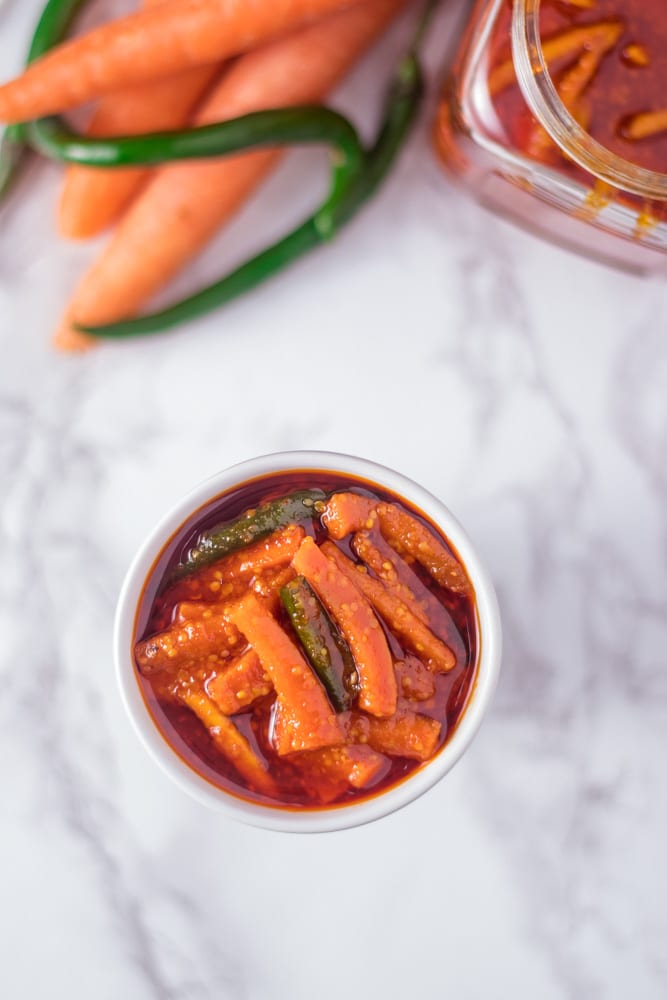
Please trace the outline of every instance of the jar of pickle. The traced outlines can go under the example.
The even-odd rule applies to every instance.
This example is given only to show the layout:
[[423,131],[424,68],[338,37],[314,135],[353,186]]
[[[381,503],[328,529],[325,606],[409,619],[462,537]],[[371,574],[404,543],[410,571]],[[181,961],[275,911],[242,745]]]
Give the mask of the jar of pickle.
[[481,201],[553,241],[628,269],[667,274],[667,0],[477,0],[440,103],[436,127],[436,144],[445,166],[467,184]]

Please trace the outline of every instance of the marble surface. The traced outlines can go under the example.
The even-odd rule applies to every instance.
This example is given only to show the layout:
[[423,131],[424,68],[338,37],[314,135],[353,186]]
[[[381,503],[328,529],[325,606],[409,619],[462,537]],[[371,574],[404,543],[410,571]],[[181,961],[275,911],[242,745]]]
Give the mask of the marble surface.
[[[180,333],[69,359],[49,348],[49,333],[92,249],[60,244],[52,229],[58,170],[36,166],[0,217],[0,600],[1,725],[0,992],[13,1000],[90,997],[99,1000],[283,1000],[420,997],[660,1000],[667,994],[667,785],[663,772],[667,739],[667,290],[664,284],[620,275],[538,242],[485,213],[443,179],[428,147],[429,108],[385,190],[335,243],[247,299]],[[253,455],[289,447],[353,452],[396,467],[438,494],[463,521],[490,567],[498,588],[505,629],[504,671],[492,711],[468,755],[438,787],[404,811],[365,828],[332,835],[294,837],[238,826],[189,801],[145,756],[123,713],[112,672],[111,631],[116,595],[132,555],[151,525],[186,489],[215,470]],[[266,215],[276,232],[316,194],[321,160],[298,154],[185,282],[195,283],[266,238]],[[343,89],[337,102],[370,127],[379,84],[406,34],[402,23]],[[18,65],[35,4],[8,3],[3,6],[0,36],[2,76]],[[428,49],[433,83],[458,12],[443,16]]]

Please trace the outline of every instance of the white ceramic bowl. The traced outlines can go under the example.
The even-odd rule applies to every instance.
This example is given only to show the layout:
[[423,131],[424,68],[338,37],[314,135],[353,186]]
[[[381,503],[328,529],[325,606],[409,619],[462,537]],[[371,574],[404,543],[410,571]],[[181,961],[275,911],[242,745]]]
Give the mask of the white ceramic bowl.
[[[188,493],[156,526],[135,557],[122,587],[117,608],[114,640],[117,675],[124,704],[140,740],[161,768],[185,791],[199,801],[235,819],[264,828],[288,832],[328,832],[368,823],[399,809],[426,792],[454,766],[473,739],[492,698],[499,670],[501,651],[501,626],[496,596],[488,573],[459,522],[437,498],[401,474],[361,458],[326,452],[296,451],[262,456],[221,471]],[[133,656],[135,620],[145,582],[162,548],[197,509],[232,487],[274,472],[311,469],[325,470],[366,480],[406,499],[440,527],[462,561],[474,589],[478,621],[478,658],[475,681],[466,706],[452,736],[434,758],[422,765],[399,784],[359,803],[299,811],[267,806],[240,799],[209,783],[172,750],[150,715],[140,689]]]

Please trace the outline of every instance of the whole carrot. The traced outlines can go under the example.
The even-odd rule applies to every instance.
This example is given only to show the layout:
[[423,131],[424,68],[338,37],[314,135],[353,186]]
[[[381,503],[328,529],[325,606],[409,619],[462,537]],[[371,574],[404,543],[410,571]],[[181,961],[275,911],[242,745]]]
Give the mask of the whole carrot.
[[[85,131],[90,136],[132,135],[177,128],[187,123],[193,111],[220,72],[217,65],[203,65],[154,82],[113,93],[99,102]],[[97,235],[116,222],[124,209],[150,175],[150,170],[145,168],[131,168],[108,170],[71,165],[66,169],[58,210],[58,227],[62,235],[71,239],[86,239]],[[143,7],[147,9],[164,4],[168,0],[144,0]]]
[[0,121],[20,122],[69,109],[113,91],[171,75],[201,64],[214,63],[253,48],[304,23],[351,4],[351,0],[190,0],[172,1],[119,19],[63,44],[29,66],[20,77],[0,87]]
[[[78,287],[54,342],[63,349],[82,349],[95,341],[73,329],[73,324],[100,325],[133,315],[197,254],[238,209],[276,163],[280,154],[273,150],[260,150],[215,161],[175,164],[160,169],[130,207],[105,251]],[[211,93],[197,117],[196,124],[205,124],[258,110],[320,101],[338,82],[402,6],[403,0],[371,0],[364,4],[333,15],[238,59]]]

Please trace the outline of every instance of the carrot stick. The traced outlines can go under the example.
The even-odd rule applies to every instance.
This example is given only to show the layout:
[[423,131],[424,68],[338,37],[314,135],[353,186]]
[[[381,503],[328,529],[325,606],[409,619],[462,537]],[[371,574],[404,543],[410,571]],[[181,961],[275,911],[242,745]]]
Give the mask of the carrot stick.
[[339,784],[359,789],[367,787],[373,783],[387,767],[388,763],[385,757],[370,747],[364,744],[309,751],[295,756],[293,762],[310,781],[312,787],[322,786],[322,781],[327,779],[334,785]]
[[[397,701],[397,685],[391,656],[384,633],[368,601],[335,563],[321,551],[310,537],[306,537],[293,560],[295,570],[306,578],[336,621],[349,645],[359,676],[360,691],[359,706],[375,716],[391,716],[395,710]],[[335,549],[333,543],[326,543]]]
[[178,696],[192,710],[208,730],[217,748],[233,765],[243,779],[256,791],[275,795],[275,785],[264,764],[251,747],[246,739],[227,716],[222,713],[205,693],[197,690],[185,690]]
[[411,612],[407,606],[380,582],[371,578],[364,567],[357,566],[345,556],[330,542],[325,542],[322,546],[322,552],[336,564],[340,570],[369,602],[382,617],[391,630],[404,644],[421,658],[427,667],[435,672],[447,672],[456,666],[456,659],[452,651],[417,618]]
[[350,4],[350,0],[190,0],[173,1],[120,18],[61,45],[30,65],[20,77],[0,87],[0,122],[20,122],[67,110],[114,91],[168,76],[204,64],[217,63],[227,58],[252,49],[270,39]]
[[406,553],[422,565],[441,586],[456,593],[469,593],[470,584],[461,565],[436,536],[418,520],[394,505],[381,503],[377,508],[381,532],[384,537],[399,555]]
[[248,707],[257,699],[270,693],[274,689],[271,680],[261,663],[254,649],[249,649],[207,683],[207,693],[224,714],[232,715]]
[[352,714],[349,726],[349,735],[358,742],[364,742],[380,753],[425,761],[431,758],[436,751],[442,725],[434,719],[403,708],[390,719],[376,719],[356,713]]
[[409,609],[415,617],[421,621],[450,648],[460,662],[464,662],[466,651],[460,632],[449,612],[430,590],[426,587],[413,568],[384,540],[378,530],[364,531],[355,533],[352,543],[353,550],[383,583],[387,589],[396,595]]
[[649,138],[667,130],[667,108],[660,108],[662,109],[646,112],[638,113],[627,119],[624,124],[622,133],[625,138],[635,140],[640,140]]
[[296,646],[266,608],[251,593],[228,608],[228,619],[242,632],[256,653],[264,669],[269,676],[277,693],[273,730],[273,743],[278,754],[283,755],[303,750],[339,745],[345,741],[335,714],[320,683]]
[[[91,136],[133,135],[175,129],[186,124],[195,108],[220,71],[217,65],[206,65],[181,72],[167,78],[109,95],[100,102],[85,132]],[[98,169],[75,165],[67,166],[58,208],[58,229],[63,236],[74,240],[87,239],[97,235],[116,222],[132,199],[152,174],[152,168],[132,167],[113,169]]]
[[231,625],[224,613],[207,605],[182,605],[176,611],[176,623],[170,628],[135,645],[135,657],[140,670],[147,675],[157,670],[174,670],[190,661],[208,658],[212,664],[231,655],[239,647],[240,639],[238,630]]
[[[251,577],[264,577],[271,571],[288,565],[296,552],[305,534],[303,527],[299,525],[289,525],[224,557],[171,584],[162,594],[162,603],[176,603],[180,601],[217,601],[239,595],[237,584],[242,581],[244,590]],[[286,582],[282,576],[280,585]],[[269,587],[267,592],[276,588]]]
[[330,497],[325,506],[321,519],[331,537],[337,540],[343,539],[347,534],[359,530],[363,527],[370,527],[372,523],[371,516],[377,501],[359,494],[348,492],[341,492]]
[[[392,593],[408,607],[414,616],[427,625],[429,620],[425,607],[424,592],[428,593],[412,570],[385,541],[377,531],[364,530],[355,533],[352,542],[352,550],[382,582],[386,589]],[[406,574],[412,574],[411,585],[405,582]],[[416,593],[417,587],[421,587],[419,599]],[[401,571],[399,575],[398,565],[401,565]]]
[[[133,315],[204,247],[223,224],[229,220],[279,160],[276,150],[258,150],[212,162],[175,164],[159,170],[127,212],[108,247],[77,288],[55,343],[65,349],[81,349],[95,341],[73,330],[71,324],[96,325],[112,322]],[[322,100],[400,9],[403,0],[371,0],[363,5],[343,11],[239,59],[209,96],[195,122],[201,125],[272,107],[292,106]]]
[[427,702],[434,697],[436,689],[433,675],[416,656],[406,656],[404,660],[396,662],[395,666],[397,678],[402,696],[409,701]]

